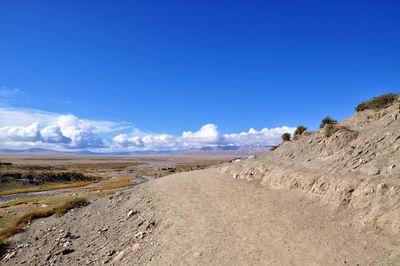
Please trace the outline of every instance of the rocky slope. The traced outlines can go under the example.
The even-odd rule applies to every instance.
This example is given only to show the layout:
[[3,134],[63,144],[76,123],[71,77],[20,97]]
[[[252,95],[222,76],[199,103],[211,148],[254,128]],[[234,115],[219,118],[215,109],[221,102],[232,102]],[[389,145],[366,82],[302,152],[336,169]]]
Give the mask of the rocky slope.
[[[307,132],[291,141],[284,142],[275,150],[263,157],[256,159],[242,161],[222,168],[222,172],[227,173],[236,178],[255,180],[272,189],[300,189],[311,197],[316,197],[335,205],[337,213],[350,213],[355,224],[362,227],[368,226],[375,228],[387,234],[400,234],[400,99],[393,104],[382,110],[367,110],[355,113],[352,117],[334,126],[335,130],[331,130],[327,126],[315,132]],[[330,130],[331,135],[326,133]]]

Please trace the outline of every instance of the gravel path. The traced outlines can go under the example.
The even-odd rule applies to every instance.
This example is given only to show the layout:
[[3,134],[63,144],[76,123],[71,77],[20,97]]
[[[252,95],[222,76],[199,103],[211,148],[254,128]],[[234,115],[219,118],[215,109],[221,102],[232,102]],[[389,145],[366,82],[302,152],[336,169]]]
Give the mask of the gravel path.
[[255,182],[234,179],[230,176],[221,174],[215,169],[203,170],[173,175],[150,181],[110,197],[101,199],[84,208],[77,209],[58,219],[53,217],[35,221],[27,231],[16,236],[12,239],[16,244],[1,262],[10,265],[97,265],[106,264],[117,265],[268,265],[399,265],[399,251],[393,243],[371,231],[357,232],[350,223],[351,219],[337,216],[332,208],[316,200],[309,199],[296,191],[270,191]]

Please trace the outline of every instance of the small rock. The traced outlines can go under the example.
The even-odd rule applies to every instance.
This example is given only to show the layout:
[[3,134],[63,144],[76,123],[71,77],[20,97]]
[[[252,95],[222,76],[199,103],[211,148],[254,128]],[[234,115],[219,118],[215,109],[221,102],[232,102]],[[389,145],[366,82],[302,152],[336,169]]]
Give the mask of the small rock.
[[111,260],[111,258],[107,258],[107,259],[103,261],[103,264],[106,264],[110,262]]
[[5,262],[6,261],[12,258],[16,255],[16,252],[14,251],[11,252],[6,254],[4,258]]
[[200,252],[196,252],[193,254],[194,258],[198,258],[202,255],[201,254]]
[[63,246],[65,248],[66,248],[72,245],[72,243],[68,241],[64,243]]
[[16,248],[18,249],[25,248],[29,247],[29,244],[25,243],[19,243],[21,244],[17,244]]
[[129,210],[127,217],[129,217],[133,215],[137,214],[137,211],[131,210]]
[[72,253],[76,250],[69,248],[67,248],[62,251],[62,255],[67,255]]
[[[114,258],[112,262],[113,262],[113,263],[121,260],[125,253],[125,251],[120,251],[115,258]],[[133,248],[132,249],[133,251]]]
[[377,190],[379,191],[383,191],[387,189],[388,188],[386,184],[382,183],[380,183],[379,185],[378,183]]
[[107,226],[100,230],[98,231],[101,233],[103,233],[107,231],[109,227],[109,225],[107,225]]
[[140,243],[134,243],[132,247],[132,252],[134,253],[138,250],[139,250],[141,246]]
[[143,239],[145,237],[146,233],[142,231],[138,232],[136,235],[135,233],[135,238]]
[[151,223],[150,221],[146,227],[146,230],[150,230],[151,228],[155,227],[156,224],[153,220]]

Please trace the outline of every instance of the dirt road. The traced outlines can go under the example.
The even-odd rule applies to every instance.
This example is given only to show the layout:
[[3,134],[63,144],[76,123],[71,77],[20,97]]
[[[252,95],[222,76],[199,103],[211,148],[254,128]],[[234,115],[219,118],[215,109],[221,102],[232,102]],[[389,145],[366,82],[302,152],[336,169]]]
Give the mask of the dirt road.
[[397,265],[400,261],[400,252],[394,243],[368,229],[357,233],[345,216],[338,217],[329,205],[304,197],[301,192],[291,191],[270,191],[258,184],[234,179],[230,176],[220,174],[215,168],[173,175],[150,181],[108,198],[98,200],[87,207],[75,210],[61,218],[51,218],[35,221],[27,231],[12,238],[21,248],[13,248],[1,262],[10,265],[26,264],[45,265],[74,265],[97,264],[132,265],[133,263],[157,265],[353,265]]

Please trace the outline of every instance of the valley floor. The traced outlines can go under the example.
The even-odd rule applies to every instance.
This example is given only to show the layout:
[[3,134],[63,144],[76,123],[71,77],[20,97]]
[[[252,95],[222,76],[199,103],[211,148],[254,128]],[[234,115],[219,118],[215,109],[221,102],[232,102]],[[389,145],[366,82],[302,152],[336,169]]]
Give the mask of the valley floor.
[[307,198],[298,191],[272,191],[254,182],[234,179],[229,175],[220,174],[216,168],[171,175],[150,181],[107,197],[96,200],[88,206],[74,210],[60,218],[53,217],[34,221],[26,231],[13,237],[14,245],[0,263],[8,265],[89,265],[98,264],[121,265],[146,264],[153,265],[345,265],[400,265],[400,252],[393,241],[372,230],[357,231],[345,215],[336,215],[332,207],[317,200]]

